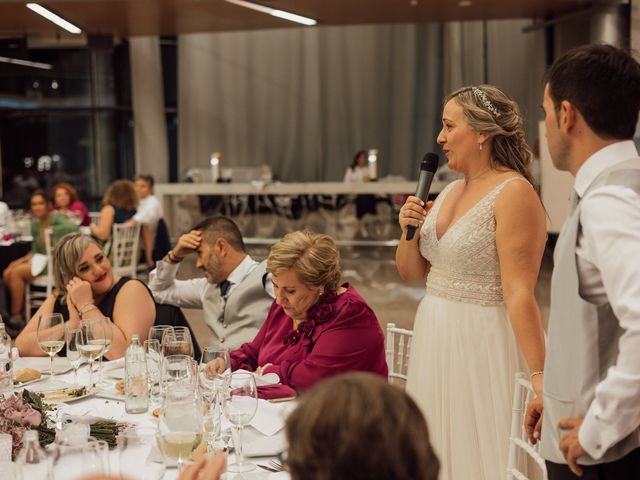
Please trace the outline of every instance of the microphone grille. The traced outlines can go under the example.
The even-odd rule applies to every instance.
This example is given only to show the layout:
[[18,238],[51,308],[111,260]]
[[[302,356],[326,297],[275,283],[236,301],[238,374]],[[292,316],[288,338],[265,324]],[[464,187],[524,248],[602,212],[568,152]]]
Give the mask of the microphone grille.
[[425,170],[430,172],[435,173],[438,167],[439,163],[439,158],[437,154],[430,152],[424,156],[420,166],[420,170]]

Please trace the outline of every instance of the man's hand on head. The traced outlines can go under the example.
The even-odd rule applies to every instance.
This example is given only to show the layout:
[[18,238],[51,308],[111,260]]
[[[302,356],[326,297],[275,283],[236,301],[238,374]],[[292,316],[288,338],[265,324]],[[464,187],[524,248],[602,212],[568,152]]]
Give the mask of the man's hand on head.
[[190,254],[194,252],[199,248],[202,241],[202,232],[195,230],[193,230],[181,236],[173,250],[174,257],[175,256],[183,258]]

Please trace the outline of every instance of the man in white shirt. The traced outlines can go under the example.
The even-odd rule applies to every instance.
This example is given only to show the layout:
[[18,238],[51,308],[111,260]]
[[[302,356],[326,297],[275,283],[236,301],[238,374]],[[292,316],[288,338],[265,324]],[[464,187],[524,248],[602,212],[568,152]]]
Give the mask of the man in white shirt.
[[[257,262],[246,253],[242,236],[236,224],[230,218],[218,216],[208,218],[193,228],[189,233],[182,235],[173,249],[160,261],[155,264],[157,268],[150,272],[149,286],[157,302],[170,304],[182,307],[203,309],[205,321],[220,342],[232,350],[253,339],[266,317],[273,300],[272,282],[267,282],[266,262]],[[203,271],[205,277],[187,280],[176,280],[176,274],[180,263],[188,254],[197,253],[196,266]]]
[[543,399],[535,398],[528,407],[525,425],[531,442],[542,441],[541,452],[546,461],[550,480],[582,478],[603,480],[640,478],[640,158],[632,140],[640,107],[640,64],[627,53],[611,46],[587,45],[570,51],[557,60],[547,72],[543,106],[549,150],[556,168],[570,172],[575,178],[572,207],[555,247]]
[[139,199],[139,203],[135,215],[126,223],[140,223],[145,227],[141,231],[146,264],[150,267],[153,265],[153,247],[159,220],[162,218],[162,208],[158,199],[153,193],[154,179],[152,175],[140,175],[136,177],[134,183],[135,189]]

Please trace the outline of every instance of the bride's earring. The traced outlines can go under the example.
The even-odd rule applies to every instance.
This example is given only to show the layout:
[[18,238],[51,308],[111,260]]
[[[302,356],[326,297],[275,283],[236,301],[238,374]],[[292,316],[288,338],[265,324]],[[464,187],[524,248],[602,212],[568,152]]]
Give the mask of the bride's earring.
[[479,150],[482,151],[483,149],[483,142],[479,142]]

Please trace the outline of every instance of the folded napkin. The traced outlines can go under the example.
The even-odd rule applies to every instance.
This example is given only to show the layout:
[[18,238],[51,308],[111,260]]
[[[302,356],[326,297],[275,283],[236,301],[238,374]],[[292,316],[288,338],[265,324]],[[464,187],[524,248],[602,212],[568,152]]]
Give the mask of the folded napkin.
[[271,372],[267,374],[263,375],[258,375],[254,373],[256,372],[251,372],[243,369],[239,369],[233,372],[236,373],[248,373],[253,375],[256,383],[256,386],[261,387],[261,386],[279,384],[280,380],[279,376],[275,372]]
[[[288,408],[282,404],[277,404],[271,403],[265,400],[259,399],[257,409],[255,414],[249,425],[263,435],[270,437],[277,433],[284,427],[287,414]],[[226,430],[234,426],[226,417],[222,417],[222,430]]]

